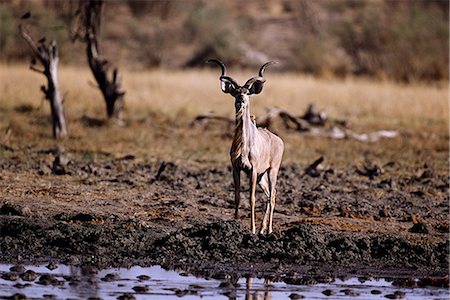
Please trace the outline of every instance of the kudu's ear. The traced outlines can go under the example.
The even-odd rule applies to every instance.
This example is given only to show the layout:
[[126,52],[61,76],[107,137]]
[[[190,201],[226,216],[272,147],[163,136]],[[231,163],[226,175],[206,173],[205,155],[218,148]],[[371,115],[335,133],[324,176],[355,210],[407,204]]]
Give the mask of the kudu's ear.
[[205,62],[210,63],[215,63],[217,64],[221,67],[222,73],[219,79],[220,79],[221,84],[221,88],[224,93],[228,93],[233,95],[236,93],[239,86],[235,80],[228,76],[226,76],[226,68],[225,66],[220,60],[216,59],[210,59]]
[[248,94],[250,95],[254,94],[258,94],[262,91],[265,80],[263,77],[261,77],[257,76],[250,79],[245,83],[244,87],[249,91]]
[[262,93],[261,92],[262,90],[264,85],[265,79],[263,76],[264,71],[267,66],[277,63],[273,61],[270,61],[261,66],[258,75],[250,79],[246,82],[244,86],[248,89],[249,93],[249,95]]

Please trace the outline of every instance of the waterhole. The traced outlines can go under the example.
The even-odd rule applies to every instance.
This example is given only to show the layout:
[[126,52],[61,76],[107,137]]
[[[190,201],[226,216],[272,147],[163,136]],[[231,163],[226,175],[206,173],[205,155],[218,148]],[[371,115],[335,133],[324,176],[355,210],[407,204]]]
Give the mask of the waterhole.
[[333,279],[326,283],[317,283],[313,280],[309,282],[291,282],[282,276],[272,280],[254,277],[235,277],[231,275],[223,275],[222,277],[206,278],[197,277],[179,270],[175,271],[166,270],[158,266],[147,267],[113,268],[100,270],[90,267],[83,267],[54,264],[35,266],[23,265],[0,264],[0,298],[5,299],[79,299],[221,299],[246,299],[250,300],[287,299],[449,299],[449,292],[447,288],[430,287],[424,288],[401,288],[393,285],[391,279],[379,278],[360,279],[362,278]]

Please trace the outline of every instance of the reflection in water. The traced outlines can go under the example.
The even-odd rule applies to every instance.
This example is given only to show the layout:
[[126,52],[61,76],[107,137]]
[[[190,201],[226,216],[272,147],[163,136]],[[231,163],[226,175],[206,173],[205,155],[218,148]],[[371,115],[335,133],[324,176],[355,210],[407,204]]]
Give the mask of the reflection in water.
[[90,266],[74,267],[76,266],[69,266],[70,268],[71,284],[69,285],[75,294],[82,299],[85,299],[89,297],[99,297],[99,293],[100,287],[97,280],[96,275],[98,273],[97,269]]
[[246,280],[246,289],[245,300],[272,300],[272,296],[271,289],[272,281],[268,279],[264,279],[264,289],[262,290],[254,289],[253,286],[253,278],[251,277],[247,277]]
[[[345,291],[354,291],[352,299],[376,299],[400,291],[405,294],[407,299],[449,299],[449,291],[444,288],[399,288],[393,287],[391,282],[381,279],[374,279],[361,282],[356,278],[337,279],[331,283],[324,283],[313,285],[296,285],[283,282],[251,277],[241,277],[227,275],[224,282],[218,279],[207,279],[195,277],[183,272],[167,271],[158,266],[146,268],[138,267],[100,270],[90,267],[80,267],[60,265],[55,270],[50,270],[42,266],[26,266],[26,270],[32,270],[38,274],[38,278],[44,274],[53,275],[62,285],[46,285],[39,282],[39,278],[33,282],[26,282],[21,279],[7,280],[15,277],[7,276],[12,265],[0,264],[0,298],[10,297],[18,292],[29,298],[44,298],[50,295],[54,298],[61,299],[85,299],[89,298],[116,299],[125,294],[132,294],[137,299],[177,299],[181,296],[185,299],[235,299],[258,300],[288,299],[291,294],[301,295],[306,299],[323,299],[325,290],[331,291],[339,298],[346,297]],[[372,294],[373,289],[379,291],[381,295]]]

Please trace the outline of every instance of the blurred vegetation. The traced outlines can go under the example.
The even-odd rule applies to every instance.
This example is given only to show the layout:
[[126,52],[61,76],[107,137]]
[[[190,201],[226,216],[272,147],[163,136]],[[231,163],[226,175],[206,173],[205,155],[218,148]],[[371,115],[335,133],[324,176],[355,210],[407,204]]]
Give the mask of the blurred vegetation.
[[[203,67],[205,59],[218,56],[229,65],[244,67],[253,67],[269,59],[280,61],[279,68],[283,70],[302,72],[322,76],[340,77],[350,75],[359,75],[391,79],[404,82],[445,80],[449,78],[449,1],[382,0],[362,1],[327,0],[323,1],[304,0],[246,1],[208,1],[200,0],[178,1],[108,1],[105,8],[104,29],[102,36],[102,50],[106,57],[116,57],[117,63],[131,69]],[[49,39],[56,39],[61,50],[61,61],[72,64],[86,63],[82,45],[70,43],[68,25],[76,8],[76,1],[40,0],[3,0],[0,4],[0,59],[7,62],[20,61],[28,57],[28,49],[17,33],[17,26],[21,15],[27,11],[32,11],[31,23],[34,36],[38,38],[44,35]]]
[[383,6],[375,3],[367,2],[360,6],[351,17],[344,18],[333,30],[345,52],[350,55],[353,65],[353,74],[365,74],[393,78],[404,81],[419,80],[437,80],[448,77],[448,2],[438,1],[433,6],[433,1],[389,1]]

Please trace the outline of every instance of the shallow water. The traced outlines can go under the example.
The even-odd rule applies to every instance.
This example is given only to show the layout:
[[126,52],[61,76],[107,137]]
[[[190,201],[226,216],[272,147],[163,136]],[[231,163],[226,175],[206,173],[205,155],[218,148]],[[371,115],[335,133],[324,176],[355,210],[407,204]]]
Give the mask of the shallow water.
[[[49,270],[45,265],[39,266],[25,266],[26,270],[31,270],[37,273],[37,278],[32,281],[25,281],[20,278],[15,281],[0,279],[0,298],[9,297],[17,293],[25,295],[29,298],[76,299],[86,299],[92,297],[104,299],[115,299],[125,294],[131,294],[137,299],[187,299],[246,299],[250,300],[269,299],[291,299],[292,294],[302,295],[306,299],[388,299],[384,296],[400,291],[405,293],[405,299],[449,299],[450,294],[447,288],[397,288],[384,279],[375,279],[362,282],[356,278],[345,280],[336,279],[333,283],[309,285],[290,285],[283,282],[269,282],[261,278],[239,278],[237,284],[231,285],[222,280],[199,278],[182,272],[168,271],[156,266],[144,268],[137,266],[130,268],[114,268],[95,271],[90,268],[82,268],[73,266],[59,265],[53,270]],[[0,277],[10,273],[11,264],[0,264]],[[45,285],[38,279],[46,273],[54,276],[53,281]],[[330,289],[334,294],[327,296],[322,292]],[[372,290],[378,290],[381,294],[372,294]],[[345,295],[350,291],[354,295]],[[140,277],[145,274],[148,278]],[[135,291],[140,287],[142,291]]]

